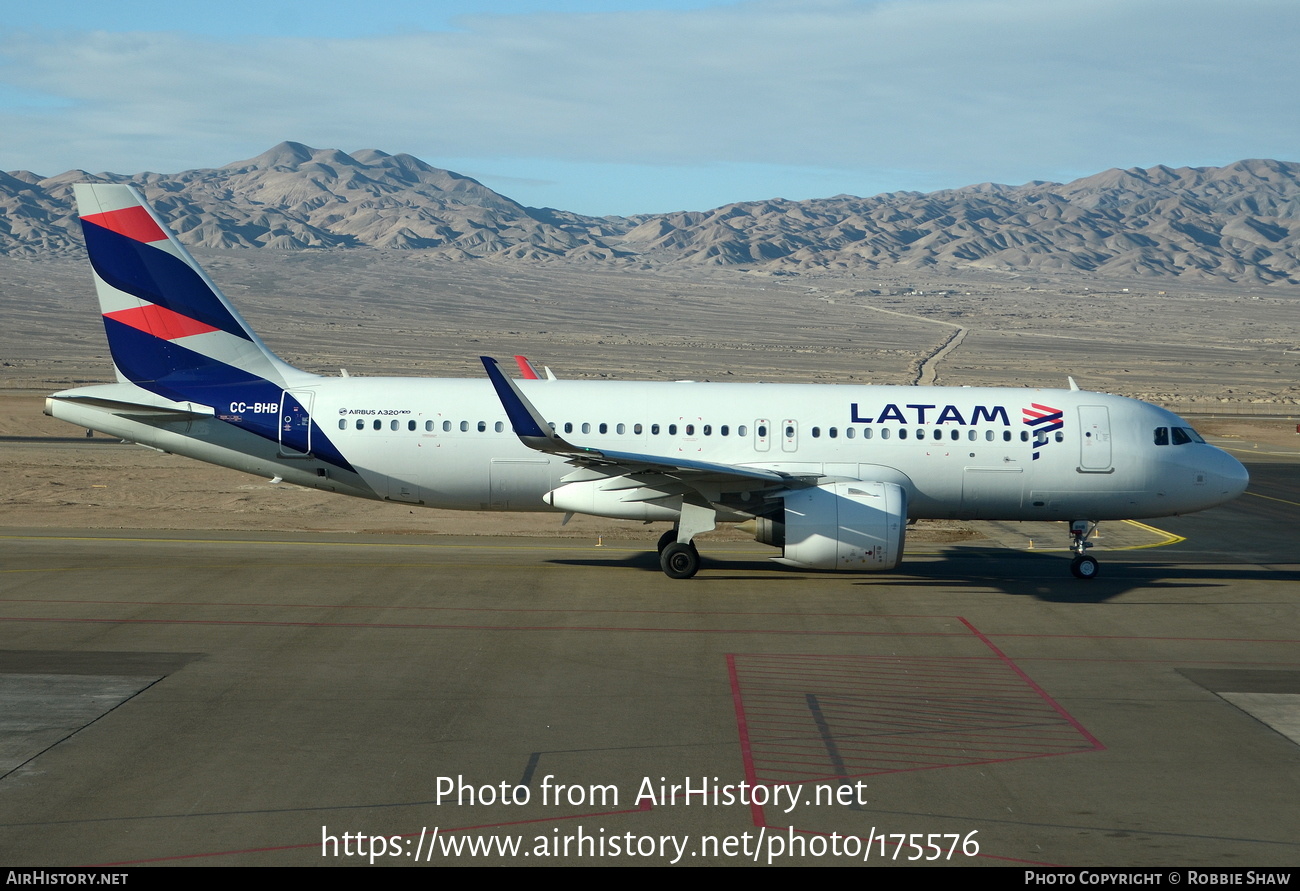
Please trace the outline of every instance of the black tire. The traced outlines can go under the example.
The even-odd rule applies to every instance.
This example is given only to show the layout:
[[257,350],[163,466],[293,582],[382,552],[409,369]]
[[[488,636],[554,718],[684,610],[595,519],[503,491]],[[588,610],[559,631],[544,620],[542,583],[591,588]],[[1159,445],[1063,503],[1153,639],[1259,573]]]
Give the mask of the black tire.
[[1075,558],[1071,564],[1071,572],[1077,579],[1084,580],[1091,580],[1096,578],[1099,574],[1100,569],[1098,561],[1094,558],[1090,556],[1081,556]]
[[678,531],[675,526],[664,533],[659,539],[657,545],[657,553],[662,555],[666,547],[677,540]]
[[684,544],[674,541],[664,548],[660,556],[661,569],[669,578],[678,579],[689,579],[697,573],[700,567],[700,558],[697,550],[693,544]]

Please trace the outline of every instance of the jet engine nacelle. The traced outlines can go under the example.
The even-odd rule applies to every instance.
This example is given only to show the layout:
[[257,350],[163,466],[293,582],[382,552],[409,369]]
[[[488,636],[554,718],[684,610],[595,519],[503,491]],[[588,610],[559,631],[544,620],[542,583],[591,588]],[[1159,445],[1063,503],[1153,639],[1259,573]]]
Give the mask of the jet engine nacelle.
[[777,562],[801,568],[832,570],[885,571],[897,568],[902,558],[907,521],[907,492],[898,484],[876,481],[856,481],[825,484],[817,487],[790,491],[784,495],[782,515],[759,524],[757,537],[760,542],[783,547],[783,555]]
[[547,493],[542,497],[545,503],[563,511],[641,521],[677,521],[680,515],[680,497],[677,504],[666,506],[652,499],[664,496],[660,493],[639,487],[628,487],[615,478],[568,483]]

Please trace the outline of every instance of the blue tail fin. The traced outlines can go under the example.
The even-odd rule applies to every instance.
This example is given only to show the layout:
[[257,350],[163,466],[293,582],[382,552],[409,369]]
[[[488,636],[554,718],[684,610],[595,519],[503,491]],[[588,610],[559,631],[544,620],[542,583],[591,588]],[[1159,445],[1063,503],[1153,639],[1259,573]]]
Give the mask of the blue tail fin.
[[173,399],[194,386],[262,380],[282,387],[301,374],[280,360],[262,342],[133,187],[113,184],[76,184],[76,198],[110,348],[119,377]]

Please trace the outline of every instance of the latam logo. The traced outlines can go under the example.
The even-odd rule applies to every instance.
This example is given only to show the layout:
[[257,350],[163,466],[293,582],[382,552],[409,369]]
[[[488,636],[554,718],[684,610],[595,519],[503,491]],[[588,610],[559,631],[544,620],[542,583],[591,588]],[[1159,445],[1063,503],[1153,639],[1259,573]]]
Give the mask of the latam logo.
[[977,405],[965,412],[955,405],[919,404],[906,404],[902,406],[892,403],[886,404],[876,416],[864,413],[857,403],[850,403],[850,422],[868,424],[894,422],[905,424],[955,424],[964,426],[985,423],[1000,423],[1005,426],[1010,426],[1007,410],[1002,406],[989,406]]
[[1032,402],[1030,407],[1022,409],[1024,424],[1029,426],[1034,432],[1032,460],[1038,460],[1040,456],[1040,449],[1047,445],[1051,440],[1047,434],[1063,429],[1063,410]]

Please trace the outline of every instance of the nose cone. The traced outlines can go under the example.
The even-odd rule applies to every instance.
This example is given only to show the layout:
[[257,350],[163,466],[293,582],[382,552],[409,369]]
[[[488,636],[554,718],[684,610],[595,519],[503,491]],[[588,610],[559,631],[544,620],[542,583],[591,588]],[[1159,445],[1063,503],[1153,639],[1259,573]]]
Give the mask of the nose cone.
[[1223,494],[1222,501],[1226,502],[1242,494],[1246,489],[1249,483],[1249,474],[1245,467],[1233,456],[1220,450],[1216,466],[1212,468],[1212,472],[1214,481]]
[[1251,475],[1239,461],[1221,449],[1215,449],[1209,464],[1206,482],[1209,486],[1209,492],[1214,498],[1216,505],[1231,501],[1245,491],[1245,486],[1251,485]]

